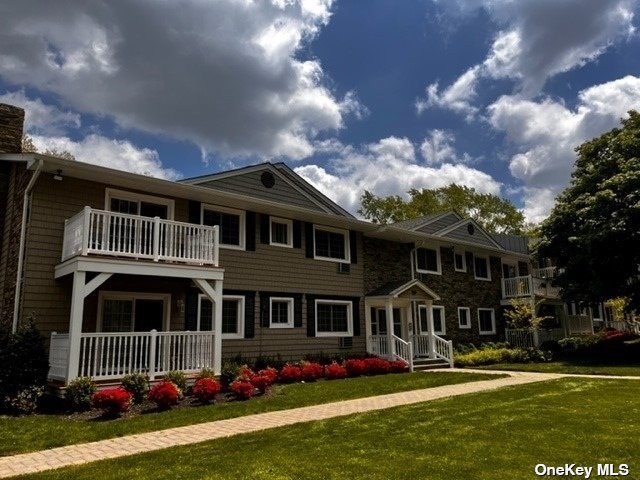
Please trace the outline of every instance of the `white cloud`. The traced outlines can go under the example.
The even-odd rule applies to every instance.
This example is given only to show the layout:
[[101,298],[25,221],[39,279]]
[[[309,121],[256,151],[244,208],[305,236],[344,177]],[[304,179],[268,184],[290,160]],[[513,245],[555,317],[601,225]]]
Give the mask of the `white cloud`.
[[478,110],[472,103],[476,96],[476,90],[480,68],[479,66],[474,66],[468,70],[456,80],[453,84],[441,91],[440,92],[438,82],[432,83],[426,87],[426,99],[417,99],[415,104],[418,115],[430,107],[435,106],[452,110],[453,111],[464,114],[470,119],[474,117]]
[[[454,183],[465,185],[475,188],[480,192],[500,194],[501,184],[486,173],[462,164],[442,163],[436,167],[424,164],[416,159],[415,146],[409,139],[402,137],[388,137],[377,142],[357,148],[350,146],[343,146],[328,163],[326,167],[313,164],[295,168],[296,172],[329,197],[352,212],[356,211],[360,204],[360,197],[365,189],[382,196],[396,194],[406,198],[408,190],[412,188],[438,188]],[[334,142],[331,147],[338,147]]]
[[640,109],[640,77],[627,76],[620,79],[594,86],[579,92],[577,106],[572,109],[557,101],[548,98],[537,102],[518,96],[504,96],[488,107],[488,119],[494,128],[504,132],[508,141],[512,143],[517,150],[510,160],[509,167],[511,174],[524,182],[525,215],[531,220],[538,221],[548,214],[554,196],[567,185],[576,157],[575,148],[582,143],[618,125],[629,109]]
[[80,116],[76,113],[68,111],[63,111],[54,106],[45,104],[39,99],[31,99],[26,96],[24,90],[18,90],[0,95],[0,103],[5,103],[20,107],[25,110],[25,129],[33,133],[39,133],[51,135],[56,135],[62,133],[71,127],[80,127],[81,123]]
[[466,152],[460,156],[453,144],[455,143],[455,135],[449,131],[438,129],[434,129],[429,132],[420,146],[420,151],[425,162],[429,165],[437,165],[448,162],[451,163],[469,163],[474,159]]
[[52,137],[37,135],[33,135],[33,141],[39,151],[52,150],[70,152],[79,161],[150,176],[167,179],[176,179],[180,175],[175,170],[164,168],[161,163],[157,151],[146,148],[138,148],[129,141],[112,139],[96,134],[91,134],[78,142],[65,136]]
[[215,1],[153,2],[141,0],[133,2],[78,2],[71,0],[49,2],[25,1],[0,3],[0,77],[8,83],[31,86],[55,95],[77,112],[111,116],[121,126],[192,141],[205,152],[214,151],[229,155],[288,156],[294,160],[313,154],[313,137],[321,131],[333,131],[343,128],[346,115],[363,116],[366,112],[352,91],[340,98],[326,86],[324,70],[316,58],[301,60],[295,57],[302,46],[316,35],[330,20],[332,0]]

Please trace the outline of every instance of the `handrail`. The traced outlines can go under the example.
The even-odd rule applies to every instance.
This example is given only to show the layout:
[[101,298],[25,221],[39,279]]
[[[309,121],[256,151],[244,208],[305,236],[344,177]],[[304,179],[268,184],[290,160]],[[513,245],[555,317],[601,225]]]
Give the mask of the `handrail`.
[[445,360],[453,367],[453,346],[451,340],[446,340],[440,336],[433,334],[434,342],[434,353],[436,357]]
[[411,342],[408,342],[399,337],[392,335],[393,344],[394,348],[393,354],[396,358],[405,362],[408,364],[410,371],[413,371],[413,346]]

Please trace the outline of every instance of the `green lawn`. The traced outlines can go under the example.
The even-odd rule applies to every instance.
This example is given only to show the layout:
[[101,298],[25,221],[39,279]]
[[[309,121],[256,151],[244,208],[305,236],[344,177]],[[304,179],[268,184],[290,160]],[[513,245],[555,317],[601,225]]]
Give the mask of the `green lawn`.
[[571,378],[443,399],[437,401],[275,429],[198,444],[42,473],[28,478],[51,479],[106,480],[128,478],[155,480],[159,478],[238,479],[432,479],[480,479],[505,480],[535,478],[534,467],[540,463],[557,466],[572,463],[596,467],[597,463],[628,463],[630,468],[629,478],[640,479],[640,382],[619,380],[599,380]]
[[22,417],[0,417],[0,456],[45,449],[71,444],[92,441],[131,434],[211,421],[252,414],[376,395],[496,378],[495,374],[481,374],[450,372],[430,372],[387,375],[281,386],[275,386],[269,396],[255,398],[245,402],[232,402],[186,408],[181,408],[159,413],[155,412],[118,420],[102,421],[77,420],[61,415],[37,415]]
[[556,361],[544,363],[506,363],[483,366],[473,367],[474,368],[490,370],[509,370],[554,373],[589,374],[607,375],[640,376],[640,364],[636,363],[632,364],[610,364],[588,360],[575,360],[571,361]]

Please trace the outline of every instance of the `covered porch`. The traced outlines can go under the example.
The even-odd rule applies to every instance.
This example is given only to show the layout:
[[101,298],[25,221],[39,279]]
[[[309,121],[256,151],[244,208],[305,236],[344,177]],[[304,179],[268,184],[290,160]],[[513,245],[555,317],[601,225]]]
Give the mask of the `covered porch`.
[[[224,269],[201,265],[168,264],[151,261],[107,258],[96,256],[77,256],[60,263],[55,270],[55,277],[71,283],[71,296],[68,331],[62,333],[52,332],[50,346],[50,369],[48,377],[50,381],[65,385],[79,376],[88,376],[97,381],[113,381],[131,373],[145,373],[151,380],[173,370],[194,373],[204,368],[210,368],[218,375],[221,370],[221,348],[222,336],[216,333],[222,331],[222,298]],[[171,314],[173,306],[171,288],[194,284],[202,296],[211,302],[211,326],[204,331],[187,331],[185,323],[176,324]],[[139,288],[123,288],[116,292],[101,289],[111,279],[119,282],[121,278],[134,279]],[[159,281],[167,282],[163,292],[154,292],[154,288],[142,288]],[[181,299],[182,315],[185,308]],[[86,316],[84,309],[91,307]]]
[[435,334],[433,310],[433,301],[441,298],[418,279],[407,282],[389,283],[365,295],[365,308],[367,352],[393,360],[399,359],[408,363],[411,370],[422,360],[440,360],[442,364],[453,366],[453,353],[452,342]]

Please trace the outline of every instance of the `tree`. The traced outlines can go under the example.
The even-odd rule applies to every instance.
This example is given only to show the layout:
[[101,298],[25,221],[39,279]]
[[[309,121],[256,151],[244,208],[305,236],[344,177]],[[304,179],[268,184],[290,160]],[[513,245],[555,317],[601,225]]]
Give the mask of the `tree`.
[[407,202],[397,195],[384,197],[378,197],[367,191],[361,196],[361,208],[357,211],[366,218],[376,223],[382,224],[416,218],[424,215],[441,213],[453,210],[463,216],[474,218],[482,227],[491,232],[521,234],[524,228],[524,216],[511,202],[496,195],[480,193],[473,188],[452,184],[438,189],[412,189],[408,191],[410,198]]
[[629,297],[628,307],[632,309],[640,307],[640,113],[630,110],[628,119],[622,119],[622,128],[616,128],[579,146],[576,150],[578,155],[570,184],[558,198],[550,216],[543,223],[541,228],[542,238],[537,250],[540,256],[555,258],[557,266],[565,270],[555,279],[565,299],[584,303],[597,302],[620,296]]
[[22,138],[22,153],[39,153],[68,160],[76,160],[75,156],[70,152],[65,150],[61,151],[53,149],[47,149],[41,153],[34,143],[32,138],[28,135],[24,134]]

